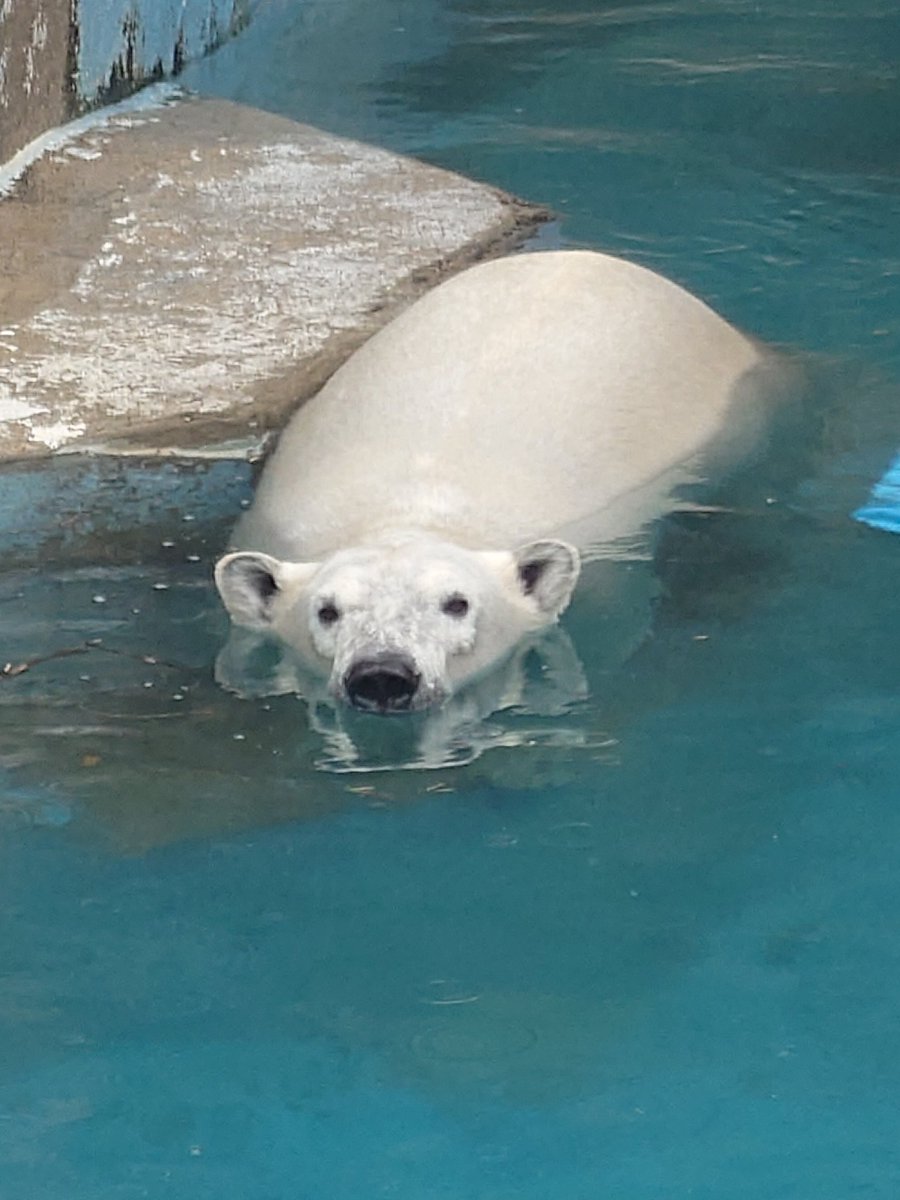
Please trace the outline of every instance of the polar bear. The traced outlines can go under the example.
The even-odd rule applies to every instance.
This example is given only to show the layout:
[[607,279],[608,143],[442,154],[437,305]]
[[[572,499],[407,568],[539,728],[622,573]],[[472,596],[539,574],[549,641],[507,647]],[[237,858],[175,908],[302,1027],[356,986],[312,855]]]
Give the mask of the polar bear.
[[235,528],[231,550],[216,565],[215,578],[226,608],[237,625],[281,639],[310,673],[327,679],[331,696],[367,713],[400,713],[436,706],[510,657],[517,645],[556,622],[572,597],[582,558],[605,554],[672,506],[679,486],[732,462],[755,440],[761,424],[760,383],[769,373],[770,354],[676,284],[641,266],[594,251],[556,251],[513,256],[472,266],[425,295],[364,344],[292,418],[264,470],[253,504]]

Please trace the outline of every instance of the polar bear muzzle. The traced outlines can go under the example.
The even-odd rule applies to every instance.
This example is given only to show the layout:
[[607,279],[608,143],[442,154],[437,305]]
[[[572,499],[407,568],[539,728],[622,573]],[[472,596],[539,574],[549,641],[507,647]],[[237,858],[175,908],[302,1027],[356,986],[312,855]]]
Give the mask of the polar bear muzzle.
[[384,714],[405,712],[411,709],[422,678],[411,659],[397,654],[384,654],[355,662],[345,674],[342,683],[343,692],[351,705],[359,710]]

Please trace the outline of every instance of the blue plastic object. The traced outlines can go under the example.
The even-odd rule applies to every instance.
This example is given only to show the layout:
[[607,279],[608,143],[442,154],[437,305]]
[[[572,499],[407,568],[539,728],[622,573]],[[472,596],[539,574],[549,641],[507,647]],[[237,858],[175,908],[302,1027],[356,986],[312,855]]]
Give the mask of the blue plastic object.
[[881,478],[872,488],[867,503],[852,513],[855,519],[872,527],[900,534],[900,453],[898,453]]

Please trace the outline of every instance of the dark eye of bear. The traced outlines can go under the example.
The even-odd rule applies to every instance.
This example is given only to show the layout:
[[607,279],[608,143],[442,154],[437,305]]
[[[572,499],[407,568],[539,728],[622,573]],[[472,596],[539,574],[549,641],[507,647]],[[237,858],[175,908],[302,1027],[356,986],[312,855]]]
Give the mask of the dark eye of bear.
[[332,602],[327,602],[320,607],[317,614],[319,620],[321,624],[326,626],[334,624],[339,618],[339,612],[336,606]]
[[469,602],[462,594],[455,593],[446,598],[442,604],[442,611],[447,615],[459,618],[465,617],[469,610]]

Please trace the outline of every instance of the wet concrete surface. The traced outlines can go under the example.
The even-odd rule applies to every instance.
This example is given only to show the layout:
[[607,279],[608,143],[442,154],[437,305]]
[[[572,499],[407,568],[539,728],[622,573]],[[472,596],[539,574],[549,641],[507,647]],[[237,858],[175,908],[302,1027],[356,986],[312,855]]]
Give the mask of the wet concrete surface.
[[75,450],[186,450],[228,442],[221,453],[240,458],[318,387],[356,346],[409,301],[452,270],[521,242],[544,218],[544,211],[460,176],[243,106],[175,95],[165,86],[47,136],[29,160],[0,170],[0,459],[17,459]]

